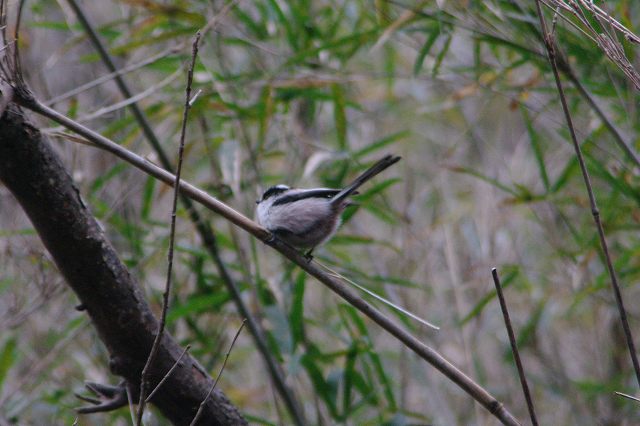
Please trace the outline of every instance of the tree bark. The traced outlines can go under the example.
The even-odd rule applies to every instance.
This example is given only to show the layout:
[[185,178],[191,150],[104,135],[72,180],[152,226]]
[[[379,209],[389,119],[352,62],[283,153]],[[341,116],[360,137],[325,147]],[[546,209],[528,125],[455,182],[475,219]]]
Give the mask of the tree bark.
[[[134,392],[139,389],[140,376],[158,328],[158,324],[135,279],[130,275],[89,210],[82,200],[78,190],[45,136],[27,120],[22,111],[14,105],[9,105],[0,121],[0,181],[11,191],[26,213],[68,284],[78,296],[110,354],[110,368],[113,373],[123,377]],[[192,356],[187,353],[151,401],[174,425],[188,425],[213,382],[211,378]],[[199,424],[214,425],[229,425],[248,424],[221,391],[216,390],[211,396]],[[182,350],[172,337],[165,331],[159,352],[151,372],[149,389],[153,389],[180,356]]]

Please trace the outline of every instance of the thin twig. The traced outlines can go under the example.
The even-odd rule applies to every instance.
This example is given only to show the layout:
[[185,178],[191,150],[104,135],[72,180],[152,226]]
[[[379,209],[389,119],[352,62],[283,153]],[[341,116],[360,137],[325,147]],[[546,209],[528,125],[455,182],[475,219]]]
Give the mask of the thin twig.
[[10,47],[14,44],[15,44],[15,39],[4,44],[0,47],[0,52],[2,52]]
[[18,9],[15,26],[14,33],[14,40],[15,40],[13,53],[14,53],[13,59],[14,61],[14,70],[17,76],[21,79],[23,74],[22,72],[21,65],[19,50],[19,35],[22,18],[23,7],[26,2],[25,0],[20,0],[18,5]]
[[636,402],[640,402],[640,398],[635,397],[631,395],[630,395],[620,392],[617,391],[613,393],[617,394],[615,395],[621,396],[625,398],[630,399]]
[[[562,0],[550,0],[554,5],[549,5],[543,0],[541,0],[545,6],[552,8],[556,5],[556,15],[558,15],[558,7],[572,14],[592,35],[589,36],[613,63],[617,65],[620,69],[634,85],[636,89],[640,89],[640,76],[626,56],[621,45],[618,41],[615,34],[606,29],[609,27],[622,33],[627,40],[634,43],[640,42],[640,38],[634,34],[603,10],[594,5],[589,1],[580,0],[567,3]],[[591,22],[595,20],[601,27],[597,29]],[[585,9],[591,13],[591,16],[586,16]]]
[[187,345],[181,354],[176,360],[174,364],[156,386],[146,399],[145,402],[148,403],[152,399],[155,394],[161,387],[170,376],[177,367],[184,356],[190,349],[192,345]]
[[610,278],[612,288],[615,298],[626,341],[638,384],[640,387],[640,369],[633,339],[616,274],[614,269],[605,236],[590,178],[577,138],[562,84],[560,78],[556,58],[555,45],[554,41],[548,33],[546,23],[541,9],[540,0],[536,0],[536,7],[545,46],[554,77],[559,96],[569,131],[588,195],[591,211],[597,230],[601,247],[605,258],[606,265]]
[[178,154],[178,163],[175,176],[174,193],[171,214],[171,224],[170,228],[168,258],[167,273],[160,324],[148,358],[141,375],[139,406],[137,414],[137,420],[136,424],[139,426],[142,424],[142,417],[146,400],[145,399],[146,383],[150,369],[158,352],[164,331],[169,302],[169,298],[171,289],[175,234],[177,205],[180,188],[180,180],[183,160],[187,121],[190,108],[191,90],[194,69],[198,51],[198,45],[201,35],[199,31],[196,35],[192,45],[192,57],[188,72],[185,101],[183,113]]
[[515,336],[511,322],[506,302],[503,293],[500,281],[496,268],[492,268],[492,274],[504,320],[517,369],[529,413],[533,426],[537,426],[538,424],[533,403],[519,353]]
[[[596,39],[590,34],[576,23],[566,16],[557,10],[562,6],[555,5],[555,16],[559,17],[568,25],[572,27],[577,31],[578,31],[584,36],[590,39],[592,42],[597,43]],[[541,0],[546,7],[554,11],[554,5],[547,3],[554,0]],[[554,23],[554,30],[555,28],[555,21]],[[552,28],[552,34],[554,31]]]
[[7,21],[7,15],[8,17],[7,8],[7,0],[0,0],[0,33],[2,36],[2,41],[3,45],[8,45],[7,28],[8,28]]
[[127,381],[125,381],[125,386],[127,397],[129,411],[132,424],[133,426],[135,423],[135,411],[133,398],[131,390],[131,385],[132,384]]
[[627,40],[633,43],[640,43],[640,37],[639,37],[605,11],[593,3],[592,0],[587,1],[583,0],[573,1],[567,2],[563,0],[552,0],[554,4],[573,14],[586,26],[592,27],[589,21],[580,7],[581,6],[590,11],[594,19],[598,21],[605,20],[616,30],[620,32]]
[[205,405],[216,386],[224,370],[229,357],[232,350],[247,320],[243,319],[242,323],[236,333],[224,358],[223,363],[217,376],[213,384],[209,390],[205,397],[200,404],[197,412],[190,424],[190,426],[195,426],[201,415],[204,410]]

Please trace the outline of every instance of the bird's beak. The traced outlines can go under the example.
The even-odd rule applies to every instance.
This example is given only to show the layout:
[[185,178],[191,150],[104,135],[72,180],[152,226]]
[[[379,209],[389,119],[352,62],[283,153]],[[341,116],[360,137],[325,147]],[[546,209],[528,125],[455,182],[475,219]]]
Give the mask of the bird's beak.
[[260,202],[260,200],[256,200],[256,204],[259,204]]

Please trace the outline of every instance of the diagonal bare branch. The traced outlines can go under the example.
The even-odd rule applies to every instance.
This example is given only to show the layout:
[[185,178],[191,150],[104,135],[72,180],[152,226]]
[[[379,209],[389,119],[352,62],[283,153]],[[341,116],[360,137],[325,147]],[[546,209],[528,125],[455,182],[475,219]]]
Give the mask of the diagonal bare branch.
[[[180,192],[222,216],[229,221],[262,241],[279,252],[306,272],[317,279],[331,290],[379,325],[389,333],[459,386],[505,425],[519,425],[518,420],[491,394],[461,371],[435,350],[424,344],[396,323],[353,292],[345,283],[329,274],[314,262],[309,262],[305,256],[273,236],[269,231],[232,208],[187,182],[180,180]],[[175,185],[174,175],[142,158],[103,136],[77,123],[33,98],[25,99],[18,97],[17,100],[24,106],[53,120],[93,142],[96,147],[106,150],[168,185]]]

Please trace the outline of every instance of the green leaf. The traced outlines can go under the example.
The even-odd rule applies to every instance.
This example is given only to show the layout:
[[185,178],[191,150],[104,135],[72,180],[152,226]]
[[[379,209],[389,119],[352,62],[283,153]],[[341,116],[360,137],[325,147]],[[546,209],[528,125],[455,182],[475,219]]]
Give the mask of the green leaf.
[[295,281],[293,289],[293,299],[289,319],[291,327],[293,349],[294,351],[298,344],[304,341],[304,299],[306,274],[304,272],[300,271]]
[[378,194],[384,191],[391,186],[402,181],[402,178],[389,178],[374,185],[370,187],[367,191],[357,195],[356,200],[363,203],[369,200]]
[[171,307],[167,314],[167,322],[170,324],[183,317],[190,316],[195,316],[201,313],[208,312],[216,312],[222,304],[223,305],[231,299],[229,293],[221,289],[220,289],[214,293],[190,296],[188,299]]
[[337,407],[336,408],[337,390],[336,383],[325,380],[322,370],[318,364],[317,361],[324,357],[314,344],[309,345],[306,355],[302,355],[301,362],[314,386],[314,389],[317,394],[325,403],[331,415],[334,417],[338,416]]
[[523,54],[527,58],[537,59],[541,63],[546,63],[546,56],[542,54],[530,46],[521,45],[513,41],[488,34],[483,34],[481,35],[476,35],[475,38],[477,40],[492,45],[500,45],[509,49],[516,52]]
[[270,85],[266,85],[262,90],[259,103],[261,107],[259,113],[258,122],[259,120],[258,138],[259,150],[261,150],[265,142],[269,125],[269,121],[273,112],[273,91]]
[[121,162],[117,163],[106,172],[95,179],[90,187],[89,194],[93,195],[105,186],[105,184],[121,173],[129,169],[128,164]]
[[550,188],[550,184],[544,158],[543,147],[538,134],[534,128],[527,109],[522,105],[520,109],[523,116],[529,138],[536,161],[540,177],[543,182],[545,190],[548,192]]
[[6,339],[2,348],[0,351],[0,391],[8,373],[11,369],[17,359],[17,342],[16,338],[12,336],[11,338]]
[[355,369],[355,363],[358,352],[356,344],[353,342],[347,354],[345,362],[344,374],[343,397],[343,416],[348,418],[348,416],[351,411],[352,387],[354,378],[357,373]]
[[378,151],[383,148],[396,143],[402,139],[408,137],[412,132],[405,130],[387,136],[381,139],[379,139],[361,149],[354,152],[352,157],[355,159],[360,159],[365,156],[371,153]]
[[331,245],[355,245],[370,244],[376,241],[369,237],[354,235],[348,235],[343,233],[333,237],[331,240]]
[[150,176],[146,180],[143,189],[142,193],[141,214],[141,218],[145,221],[149,221],[150,214],[153,208],[153,199],[154,191],[156,184],[156,179]]
[[547,302],[544,300],[537,304],[534,311],[524,326],[520,330],[517,334],[517,343],[518,347],[523,348],[530,344],[535,339],[540,322]]
[[598,176],[610,185],[610,189],[617,193],[619,192],[630,199],[634,200],[637,205],[640,205],[640,189],[639,189],[633,185],[630,185],[624,177],[624,175],[614,176],[606,166],[600,159],[595,158],[586,151],[585,156],[588,168],[594,176]]
[[270,325],[269,334],[273,337],[273,341],[277,346],[279,353],[292,354],[294,349],[293,343],[291,326],[286,311],[277,304],[275,303],[265,307],[263,311],[266,319]]
[[243,10],[244,9],[236,6],[233,10],[235,15],[239,20],[245,27],[244,29],[251,35],[259,40],[263,40],[269,37],[268,31],[264,24],[255,19],[248,13]]
[[41,21],[39,22],[32,20],[29,22],[29,26],[33,28],[38,28],[51,30],[62,31],[66,32],[72,29],[76,31],[81,31],[82,29],[81,25],[76,25],[70,26],[67,22],[63,21]]
[[303,50],[289,58],[281,68],[286,69],[293,65],[300,64],[308,58],[310,57],[314,57],[323,51],[334,52],[339,48],[356,47],[360,49],[365,45],[376,39],[379,33],[379,29],[375,28],[375,29],[359,32],[352,33],[347,36],[332,40],[309,49]]
[[286,17],[279,5],[277,1],[273,0],[267,0],[267,2],[274,12],[278,22],[280,26],[280,28],[284,28],[287,39],[291,48],[297,51],[298,45],[298,39],[295,33],[292,28],[290,19]]
[[363,206],[367,211],[375,216],[380,220],[388,224],[393,225],[397,225],[397,218],[391,213],[386,210],[384,210],[373,204],[368,203]]
[[388,404],[388,409],[391,411],[395,411],[397,407],[392,387],[392,382],[388,376],[378,353],[371,347],[367,353],[374,367],[375,372],[377,373],[377,377],[382,386],[382,389]]
[[570,179],[574,174],[578,172],[579,168],[578,162],[576,157],[572,156],[570,160],[568,161],[558,177],[554,183],[551,187],[551,192],[554,193],[558,192],[568,183]]
[[[378,381],[382,387],[382,390],[389,406],[392,411],[395,411],[396,407],[395,397],[393,393],[391,381],[387,375],[380,358],[378,354],[372,346],[368,345],[364,351],[372,365],[373,369],[377,376]],[[351,305],[341,305],[344,311],[349,317],[353,325],[355,325],[361,336],[357,336],[353,338],[363,339],[366,342],[371,342],[371,338],[367,327],[357,311]],[[371,398],[376,398],[374,394],[363,393],[363,396]],[[363,392],[367,392],[364,388]]]
[[347,124],[344,93],[342,87],[338,84],[332,84],[332,95],[334,103],[334,121],[339,150],[346,151],[347,145]]
[[253,425],[275,426],[278,426],[278,423],[272,421],[256,415],[249,414],[245,411],[243,411],[242,415]]
[[438,37],[441,33],[440,26],[436,26],[430,33],[427,39],[420,49],[417,56],[413,69],[413,75],[416,76],[420,73],[424,60],[428,54]]
[[[460,322],[461,327],[467,323],[467,322],[481,314],[484,309],[497,295],[495,288],[494,288],[486,294],[471,310]],[[509,287],[515,280],[519,273],[519,269],[515,268],[517,269],[510,271],[501,279],[501,283],[503,290]]]
[[441,50],[437,56],[431,74],[432,78],[436,78],[438,76],[440,68],[452,41],[452,34],[447,34],[444,44]]
[[497,188],[501,190],[510,194],[516,198],[517,198],[521,195],[516,191],[498,181],[497,179],[491,178],[473,169],[466,167],[452,166],[447,168],[452,171],[458,173],[468,174],[488,183]]

